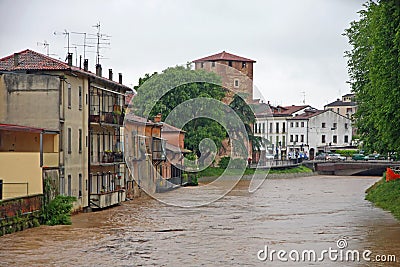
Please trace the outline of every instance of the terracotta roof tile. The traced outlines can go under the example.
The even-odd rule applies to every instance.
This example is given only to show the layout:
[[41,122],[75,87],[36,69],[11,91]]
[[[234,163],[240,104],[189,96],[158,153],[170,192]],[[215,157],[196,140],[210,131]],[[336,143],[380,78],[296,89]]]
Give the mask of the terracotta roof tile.
[[223,60],[228,61],[234,61],[251,62],[255,63],[257,61],[254,61],[254,60],[242,57],[223,51],[224,52],[219,53],[209,56],[198,59],[193,61],[194,62],[214,61],[219,61]]

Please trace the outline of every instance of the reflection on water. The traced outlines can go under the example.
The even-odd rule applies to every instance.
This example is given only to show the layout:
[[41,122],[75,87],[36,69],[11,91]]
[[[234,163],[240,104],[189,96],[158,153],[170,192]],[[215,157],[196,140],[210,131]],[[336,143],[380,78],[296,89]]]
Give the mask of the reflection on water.
[[[348,249],[370,250],[375,254],[395,254],[400,261],[400,224],[388,213],[372,206],[369,202],[364,200],[364,192],[377,178],[319,176],[291,179],[277,179],[269,180],[254,194],[248,193],[248,182],[242,182],[228,195],[215,203],[198,208],[179,208],[165,205],[151,198],[136,199],[115,208],[93,213],[74,215],[72,226],[41,227],[1,237],[0,266],[200,266],[267,266],[290,266],[295,263],[262,262],[257,259],[257,252],[267,245],[271,249],[297,250],[312,249],[319,251],[331,247],[336,248],[336,241],[344,237],[348,243]],[[184,188],[166,193],[166,198],[201,198],[194,189]],[[336,263],[328,261],[324,265],[349,266],[361,265],[354,263]],[[363,266],[395,266],[388,263],[380,265],[362,262]],[[302,262],[296,266],[305,266],[311,264]],[[211,188],[209,194],[219,191]]]

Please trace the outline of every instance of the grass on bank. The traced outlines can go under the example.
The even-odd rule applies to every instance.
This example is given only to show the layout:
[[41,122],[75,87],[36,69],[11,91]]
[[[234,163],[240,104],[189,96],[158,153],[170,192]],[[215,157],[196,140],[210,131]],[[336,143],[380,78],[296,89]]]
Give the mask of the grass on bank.
[[[273,174],[294,173],[305,173],[312,172],[312,170],[304,166],[298,166],[298,167],[279,169],[261,170],[263,169],[257,170],[257,173],[267,173]],[[214,167],[208,167],[208,168],[204,170],[199,173],[201,177],[206,177],[221,176],[225,170],[224,168]],[[241,170],[232,169],[227,171],[226,175],[234,175],[241,174]],[[252,168],[246,168],[244,174],[245,175],[252,175],[255,173],[256,169]]]
[[366,194],[367,192],[365,199],[371,202],[376,206],[391,212],[396,218],[400,220],[400,179],[395,180],[386,182],[385,177],[386,179],[386,173],[384,173],[383,178],[379,181],[374,184],[374,185],[367,189]]

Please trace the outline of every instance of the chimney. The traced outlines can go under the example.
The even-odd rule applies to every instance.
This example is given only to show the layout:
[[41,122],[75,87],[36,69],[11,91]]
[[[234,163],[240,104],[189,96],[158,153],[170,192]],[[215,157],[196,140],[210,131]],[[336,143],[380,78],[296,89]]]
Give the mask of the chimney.
[[113,78],[113,74],[112,69],[109,69],[109,80],[111,80],[112,82]]
[[68,53],[67,60],[69,66],[72,66],[73,54],[72,53]]
[[88,59],[84,59],[84,71],[88,71]]
[[100,77],[102,76],[102,69],[101,64],[96,64],[96,75]]
[[122,84],[122,73],[119,73],[119,83]]
[[154,122],[157,123],[161,122],[161,119],[162,115],[163,114],[159,113],[154,117]]
[[19,53],[14,53],[14,67],[17,67],[19,63]]

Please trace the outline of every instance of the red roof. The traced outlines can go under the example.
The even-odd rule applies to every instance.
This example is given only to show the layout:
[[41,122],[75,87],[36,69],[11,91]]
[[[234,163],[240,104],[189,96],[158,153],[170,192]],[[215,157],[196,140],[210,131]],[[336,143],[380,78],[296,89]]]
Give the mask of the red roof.
[[290,119],[297,120],[299,120],[308,119],[312,117],[316,116],[325,112],[329,110],[315,110],[309,109],[311,110],[307,110],[303,113],[296,116]]
[[254,60],[242,57],[223,51],[223,52],[209,56],[192,61],[195,62],[214,61],[222,61],[220,60],[229,61],[236,61],[247,62],[251,62],[255,63],[257,61],[254,61]]
[[119,86],[123,87],[127,90],[133,90],[126,86],[115,81],[110,80],[106,78],[98,76],[91,72],[87,71],[75,66],[70,66],[66,63],[34,51],[27,49],[25,50],[0,59],[0,71],[34,70],[57,71],[70,70],[78,72],[101,80],[108,83]]
[[66,70],[71,68],[69,65],[61,61],[44,55],[28,49],[14,54],[0,59],[0,70],[12,71],[15,70]]
[[308,107],[309,107],[309,105],[305,105],[297,106],[293,105],[291,106],[278,106],[274,108],[274,112],[273,113],[277,115],[279,114],[282,115],[292,115],[292,114]]
[[164,122],[163,125],[162,131],[165,132],[182,132],[184,133],[187,132],[181,129],[171,125]]
[[0,124],[0,130],[14,131],[23,132],[40,133],[44,131],[44,129],[40,128],[31,127],[25,126],[16,125],[8,124]]

